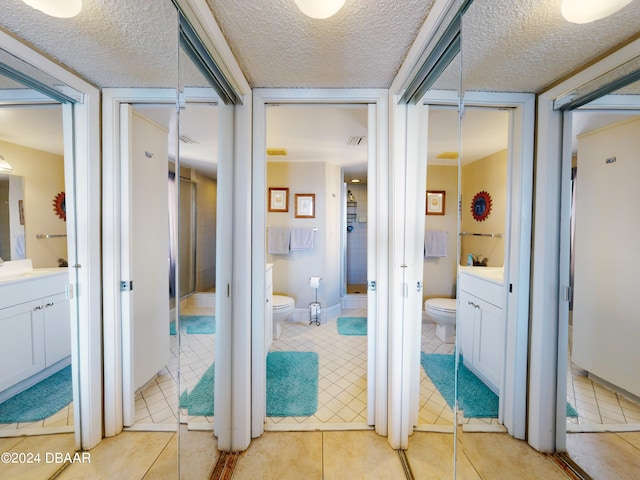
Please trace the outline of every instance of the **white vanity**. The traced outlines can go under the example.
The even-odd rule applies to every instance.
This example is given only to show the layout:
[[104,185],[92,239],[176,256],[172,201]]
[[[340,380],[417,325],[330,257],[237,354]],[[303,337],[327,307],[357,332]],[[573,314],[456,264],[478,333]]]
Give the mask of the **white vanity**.
[[504,317],[505,290],[503,269],[491,267],[459,267],[459,290],[457,302],[457,309],[458,321],[457,331],[460,352],[464,358],[464,364],[488,385],[495,393],[499,394],[500,380],[502,373],[505,348]]
[[0,268],[12,267],[0,273],[0,402],[37,383],[70,363],[71,347],[69,304],[66,292],[68,281],[68,268],[14,269],[12,265],[17,262],[5,262]]

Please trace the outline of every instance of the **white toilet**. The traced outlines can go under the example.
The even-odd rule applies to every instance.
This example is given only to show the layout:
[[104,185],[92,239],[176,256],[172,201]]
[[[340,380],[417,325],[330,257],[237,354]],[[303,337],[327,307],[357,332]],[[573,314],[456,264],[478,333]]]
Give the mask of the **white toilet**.
[[427,316],[437,325],[436,332],[436,336],[442,341],[446,343],[455,343],[456,302],[456,299],[446,298],[433,298],[425,301],[424,308]]
[[287,321],[293,312],[295,303],[293,298],[282,295],[273,295],[272,300],[273,322],[273,339],[278,339],[281,334],[281,321]]

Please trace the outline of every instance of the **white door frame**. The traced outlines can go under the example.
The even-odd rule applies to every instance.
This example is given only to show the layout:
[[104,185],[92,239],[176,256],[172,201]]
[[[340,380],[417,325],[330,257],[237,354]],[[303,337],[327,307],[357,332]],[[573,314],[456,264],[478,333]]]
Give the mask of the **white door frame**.
[[251,376],[252,380],[251,397],[251,436],[255,438],[263,434],[266,415],[266,353],[264,347],[264,322],[266,245],[266,108],[268,104],[368,104],[369,155],[376,159],[368,170],[369,199],[368,228],[368,281],[376,281],[376,294],[368,294],[368,420],[380,435],[387,435],[387,307],[388,287],[387,283],[388,261],[388,207],[387,200],[388,182],[388,123],[387,91],[376,89],[253,89],[253,187],[252,254],[252,313]]
[[[563,112],[553,110],[554,101],[588,82],[637,57],[640,50],[640,39],[636,39],[605,58],[591,65],[539,95],[537,104],[536,175],[535,220],[534,228],[531,297],[531,328],[528,441],[536,449],[543,452],[563,451],[566,447],[566,398],[560,398],[561,393],[566,391],[566,361],[558,361],[568,357],[568,344],[564,326],[560,325],[562,304],[562,289],[568,287],[568,269],[560,267],[562,211],[568,202],[562,201],[571,178],[567,173],[565,154],[563,154]],[[561,262],[569,262],[565,255]]]
[[[63,107],[63,115],[65,142],[65,183],[74,185],[73,192],[67,192],[67,201],[76,204],[75,219],[73,214],[67,216],[67,229],[76,233],[68,237],[69,264],[71,268],[69,281],[77,300],[77,310],[71,308],[72,346],[72,365],[75,387],[74,398],[77,402],[74,412],[75,432],[76,448],[90,449],[99,443],[102,438],[101,341],[100,248],[100,135],[99,90],[54,62],[36,52],[5,32],[0,31],[0,48],[21,59],[82,94],[82,101],[73,104],[72,109]],[[73,124],[73,131],[68,129]]]

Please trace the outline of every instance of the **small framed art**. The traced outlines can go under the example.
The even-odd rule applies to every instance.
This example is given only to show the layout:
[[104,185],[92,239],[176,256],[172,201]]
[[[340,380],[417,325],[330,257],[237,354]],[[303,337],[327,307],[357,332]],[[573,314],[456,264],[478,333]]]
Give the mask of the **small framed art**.
[[295,218],[315,218],[315,194],[295,194]]
[[445,191],[427,191],[426,204],[426,215],[445,215]]
[[288,206],[289,188],[283,188],[269,187],[269,195],[268,212],[288,212]]

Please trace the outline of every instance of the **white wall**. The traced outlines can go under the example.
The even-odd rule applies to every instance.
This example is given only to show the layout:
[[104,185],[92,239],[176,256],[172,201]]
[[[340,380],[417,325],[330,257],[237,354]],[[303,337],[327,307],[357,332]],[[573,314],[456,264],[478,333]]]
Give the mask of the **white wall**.
[[[578,160],[576,202],[575,279],[572,360],[579,366],[620,388],[640,396],[640,376],[636,373],[640,361],[640,350],[637,345],[640,338],[640,323],[637,304],[640,263],[638,252],[638,240],[640,236],[640,217],[635,210],[640,203],[640,190],[637,183],[640,178],[640,116],[634,120],[622,122],[580,136],[578,142]],[[607,164],[606,159],[616,157],[616,162]]]
[[424,299],[436,297],[455,297],[455,293],[457,257],[457,208],[458,186],[458,170],[457,165],[452,166],[438,165],[427,165],[427,190],[445,191],[445,215],[425,215],[425,230],[445,230],[448,234],[447,257],[424,258],[423,283],[423,295]]
[[[267,255],[267,263],[273,263],[273,274],[274,294],[285,294],[295,299],[295,308],[306,308],[309,302],[315,301],[315,290],[309,286],[309,276],[321,276],[322,280],[318,292],[318,300],[324,309],[340,303],[340,210],[341,176],[340,168],[335,164],[320,162],[267,162],[267,187],[289,188],[289,212],[267,212],[267,228],[280,226],[316,228],[313,251],[293,251],[286,255]],[[295,206],[294,199],[296,193],[315,193],[316,209],[315,218],[295,218]]]
[[24,177],[24,201],[25,237],[27,258],[32,260],[34,268],[57,267],[59,258],[67,259],[67,242],[65,238],[36,239],[36,234],[66,234],[66,222],[59,218],[53,211],[53,200],[58,193],[65,191],[64,174],[64,156],[54,154],[6,142],[0,141],[0,151],[5,158],[13,166],[13,175]]

